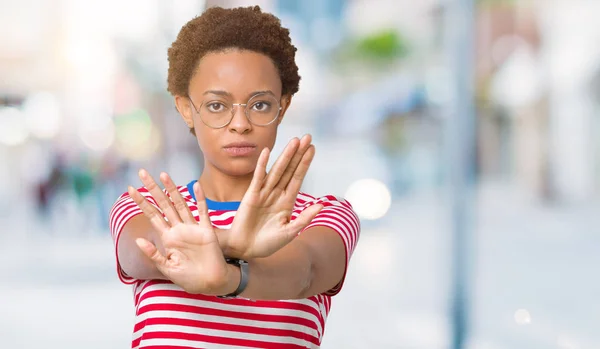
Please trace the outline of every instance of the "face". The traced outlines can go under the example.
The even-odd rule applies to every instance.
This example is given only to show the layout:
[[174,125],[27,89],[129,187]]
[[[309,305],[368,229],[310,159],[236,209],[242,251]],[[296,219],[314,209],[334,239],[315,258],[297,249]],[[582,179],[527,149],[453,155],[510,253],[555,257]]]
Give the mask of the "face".
[[[260,53],[240,50],[228,50],[224,52],[210,53],[201,59],[189,87],[189,99],[185,96],[176,96],[177,108],[188,126],[195,128],[196,137],[205,159],[205,169],[210,170],[214,169],[231,176],[245,176],[253,173],[260,151],[266,147],[272,149],[276,139],[277,129],[289,105],[290,97],[281,95],[282,89],[279,73],[270,58]],[[205,125],[201,118],[200,112],[206,121],[209,111],[213,117],[226,106],[238,103],[246,104],[251,97],[265,92],[280,103],[281,109],[277,120],[265,126],[258,126],[250,122],[242,105],[232,107],[234,113],[233,118],[227,126],[215,129]],[[254,104],[245,106],[259,112],[265,108],[265,104]]]

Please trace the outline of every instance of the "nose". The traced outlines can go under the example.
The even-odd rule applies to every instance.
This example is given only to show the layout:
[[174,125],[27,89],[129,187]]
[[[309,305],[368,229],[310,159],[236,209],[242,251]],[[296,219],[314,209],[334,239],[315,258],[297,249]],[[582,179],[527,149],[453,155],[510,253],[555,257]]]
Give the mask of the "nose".
[[229,130],[236,133],[243,134],[248,133],[252,128],[251,124],[245,113],[245,105],[234,105],[232,112],[234,113],[231,121],[228,126]]

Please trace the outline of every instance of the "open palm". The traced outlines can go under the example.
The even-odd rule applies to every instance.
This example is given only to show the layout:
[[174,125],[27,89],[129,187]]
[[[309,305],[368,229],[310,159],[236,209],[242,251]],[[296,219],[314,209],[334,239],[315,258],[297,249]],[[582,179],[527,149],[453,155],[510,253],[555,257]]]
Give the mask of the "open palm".
[[226,285],[228,278],[228,268],[216,235],[209,218],[207,205],[200,184],[196,183],[194,187],[199,215],[199,223],[193,216],[186,203],[169,176],[165,173],[161,174],[161,179],[169,194],[170,198],[162,191],[151,177],[145,170],[140,170],[140,178],[153,197],[156,201],[162,212],[148,202],[135,188],[129,187],[129,194],[151,222],[157,233],[159,241],[155,244],[143,238],[138,238],[136,242],[145,255],[153,261],[159,271],[173,282],[190,293],[219,294]]
[[267,175],[266,168],[269,158],[269,152],[267,148],[262,151],[258,160],[251,184],[243,198],[237,212],[228,236],[226,252],[228,256],[244,259],[256,258],[269,256],[280,249],[294,239],[302,229],[308,225],[321,209],[322,205],[314,205],[305,209],[295,220],[290,220],[299,190],[315,154],[315,149],[311,142],[311,137],[307,135],[300,140],[294,138],[286,147]]

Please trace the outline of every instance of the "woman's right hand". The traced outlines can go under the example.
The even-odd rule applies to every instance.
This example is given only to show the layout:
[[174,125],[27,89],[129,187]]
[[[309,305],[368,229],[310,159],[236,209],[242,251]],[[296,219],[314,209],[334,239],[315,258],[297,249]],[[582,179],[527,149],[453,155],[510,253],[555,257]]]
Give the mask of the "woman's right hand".
[[151,223],[157,233],[156,241],[150,241],[144,238],[138,238],[136,242],[138,246],[164,276],[190,293],[199,293],[211,295],[218,295],[230,293],[237,285],[232,286],[231,268],[226,262],[221,248],[208,214],[208,209],[203,192],[198,182],[194,186],[194,190],[199,217],[199,222],[195,219],[188,206],[176,186],[168,174],[162,173],[160,178],[169,194],[170,198],[160,189],[152,177],[144,170],[140,170],[140,178],[159,206],[160,211],[148,202],[146,198],[133,187],[129,187],[129,194]]
[[290,141],[267,175],[266,168],[269,158],[269,149],[265,148],[260,154],[253,177],[252,181],[240,204],[226,239],[225,255],[236,258],[247,259],[266,257],[279,250],[293,240],[301,230],[305,228],[321,210],[322,205],[314,205],[304,209],[295,220],[291,220],[296,198],[315,154],[315,147],[311,143],[311,135],[306,135],[299,141],[296,137]]

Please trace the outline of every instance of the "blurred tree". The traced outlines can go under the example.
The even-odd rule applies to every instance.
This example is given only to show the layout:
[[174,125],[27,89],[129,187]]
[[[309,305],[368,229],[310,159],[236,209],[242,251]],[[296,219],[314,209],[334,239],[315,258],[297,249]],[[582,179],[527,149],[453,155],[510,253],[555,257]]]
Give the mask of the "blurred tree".
[[398,30],[390,28],[378,31],[365,36],[350,38],[344,42],[332,56],[331,64],[334,69],[343,71],[352,70],[357,67],[366,68],[371,74],[375,71],[389,71],[390,67],[407,57],[411,52],[411,46],[408,41]]
[[377,61],[383,60],[383,61],[400,59],[407,55],[408,51],[409,51],[407,42],[396,30],[388,29],[359,39],[356,43],[355,50],[356,54],[360,57]]

